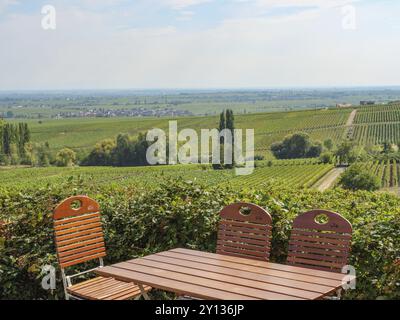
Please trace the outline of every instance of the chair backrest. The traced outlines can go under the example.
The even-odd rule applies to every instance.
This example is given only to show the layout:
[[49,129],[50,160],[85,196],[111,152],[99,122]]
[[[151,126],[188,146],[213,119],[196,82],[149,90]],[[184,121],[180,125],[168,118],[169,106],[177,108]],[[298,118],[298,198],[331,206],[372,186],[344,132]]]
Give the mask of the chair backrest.
[[257,205],[244,203],[237,203],[225,207],[220,213],[221,220],[219,224],[217,248],[217,253],[227,255],[268,261],[270,253],[271,231],[272,219],[269,213],[265,210]]
[[315,269],[336,272],[341,272],[343,267],[347,264],[351,246],[352,230],[352,226],[347,220],[337,213],[324,210],[314,210],[300,215],[294,220],[289,247],[287,263],[291,265],[295,265]]
[[104,237],[102,228],[99,203],[85,196],[76,196],[67,199],[58,205],[54,212],[53,219],[54,219],[55,241],[60,267],[64,268],[92,260],[104,257],[106,254],[104,242]]

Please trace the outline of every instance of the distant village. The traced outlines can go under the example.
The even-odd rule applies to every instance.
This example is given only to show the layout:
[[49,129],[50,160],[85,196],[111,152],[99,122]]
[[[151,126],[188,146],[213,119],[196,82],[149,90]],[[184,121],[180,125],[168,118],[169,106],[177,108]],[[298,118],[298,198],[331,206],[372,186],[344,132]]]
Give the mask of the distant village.
[[56,119],[71,118],[94,117],[103,117],[107,118],[114,117],[164,117],[187,116],[191,116],[194,114],[192,112],[185,110],[178,110],[171,108],[159,108],[153,109],[145,108],[139,107],[141,108],[125,109],[113,109],[95,108],[86,110],[74,111],[61,112],[51,117]]

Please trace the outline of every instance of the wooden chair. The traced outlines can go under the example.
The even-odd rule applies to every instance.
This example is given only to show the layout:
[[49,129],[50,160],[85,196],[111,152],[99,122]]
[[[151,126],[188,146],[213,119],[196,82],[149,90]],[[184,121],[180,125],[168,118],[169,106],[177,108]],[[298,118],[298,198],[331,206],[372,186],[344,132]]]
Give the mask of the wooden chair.
[[268,261],[270,254],[271,231],[272,219],[269,213],[265,210],[257,205],[244,203],[236,203],[226,207],[220,212],[221,220],[219,225],[217,247],[217,253],[233,256]]
[[[348,264],[349,253],[351,249],[352,229],[351,223],[337,213],[324,210],[315,210],[299,215],[294,221],[290,238],[287,262],[288,264],[303,267],[332,272],[342,272],[342,268]],[[340,298],[341,290],[337,291],[337,297]]]
[[[236,203],[223,208],[220,214],[221,219],[218,230],[217,250],[217,254],[268,261],[270,254],[270,245],[272,225],[272,219],[269,213],[265,210],[257,205],[245,203]],[[199,300],[199,299],[188,296],[181,296],[178,300]]]
[[67,301],[71,298],[81,300],[81,299],[98,300],[122,300],[134,298],[138,298],[142,295],[147,299],[147,292],[152,288],[148,287],[138,286],[132,283],[123,282],[112,278],[96,277],[90,280],[84,281],[77,284],[72,284],[72,279],[77,277],[94,271],[99,268],[92,269],[79,273],[67,276],[66,273],[66,268],[93,260],[99,260],[100,268],[104,266],[103,259],[106,255],[100,212],[100,208],[97,202],[85,196],[75,196],[67,199],[60,203],[53,213],[56,249],[61,270],[65,294]]

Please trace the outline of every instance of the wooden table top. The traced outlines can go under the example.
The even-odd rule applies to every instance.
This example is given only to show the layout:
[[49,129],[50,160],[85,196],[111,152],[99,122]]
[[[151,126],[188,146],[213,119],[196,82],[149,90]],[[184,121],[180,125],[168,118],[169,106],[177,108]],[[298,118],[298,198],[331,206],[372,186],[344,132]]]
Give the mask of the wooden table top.
[[174,249],[169,251],[163,252],[101,268],[96,273],[102,276],[109,277],[124,281],[129,281],[181,295],[188,295],[195,298],[215,300],[309,300],[320,299],[341,287],[344,274],[322,271],[267,262],[185,249]]

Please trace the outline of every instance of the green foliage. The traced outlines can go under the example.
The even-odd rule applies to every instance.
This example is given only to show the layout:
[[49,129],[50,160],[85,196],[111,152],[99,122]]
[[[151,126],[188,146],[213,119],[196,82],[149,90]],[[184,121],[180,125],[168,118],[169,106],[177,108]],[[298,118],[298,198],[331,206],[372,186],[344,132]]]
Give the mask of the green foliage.
[[365,145],[366,144],[372,144],[377,145],[386,143],[387,145],[396,143],[400,141],[400,104],[373,106],[359,108],[359,109],[355,118],[355,122],[353,139],[359,144]]
[[68,148],[64,148],[57,153],[56,158],[56,165],[60,167],[69,167],[73,166],[76,162],[76,153],[72,150]]
[[[47,141],[50,143],[52,154],[55,155],[57,151],[65,147],[85,151],[88,155],[99,141],[115,137],[122,132],[136,137],[140,132],[144,133],[153,128],[159,128],[167,132],[170,118],[81,118],[73,119],[42,120],[42,124],[35,120],[30,120],[28,123],[32,133],[32,141],[36,143],[43,143]],[[312,139],[323,141],[329,136],[336,143],[342,140],[345,129],[345,125],[351,111],[350,109],[337,109],[288,112],[280,112],[239,115],[239,111],[234,104],[229,108],[235,111],[234,127],[238,129],[254,129],[256,134],[255,141],[255,146],[258,153],[269,154],[269,150],[272,143],[283,140],[286,135],[297,132],[307,132]],[[199,117],[182,117],[178,119],[178,128],[193,128],[199,135],[201,129],[211,129],[219,127],[219,115],[210,115],[215,113],[215,103],[213,109],[208,116]],[[225,103],[224,107],[219,105],[222,109],[227,107]]]
[[0,299],[63,299],[62,285],[59,280],[55,291],[44,291],[41,287],[41,266],[49,264],[57,266],[53,239],[52,212],[57,203],[69,196],[76,194],[87,194],[99,201],[101,206],[108,256],[105,263],[113,263],[177,247],[184,247],[213,252],[216,246],[218,211],[226,205],[238,201],[253,202],[267,209],[273,217],[273,239],[271,257],[272,261],[283,263],[286,259],[288,240],[293,219],[299,214],[313,208],[329,209],[340,213],[352,223],[354,232],[350,263],[357,269],[357,290],[346,293],[345,299],[374,299],[381,297],[392,299],[400,299],[400,288],[398,284],[400,269],[396,262],[400,254],[400,199],[386,194],[378,194],[361,191],[353,192],[337,189],[322,193],[316,191],[293,188],[285,188],[267,184],[263,188],[238,191],[227,188],[214,187],[210,188],[180,180],[169,180],[159,187],[146,190],[137,189],[133,186],[121,187],[99,187],[93,184],[91,188],[83,187],[82,181],[69,181],[55,188],[32,189],[21,192],[6,191],[0,192]]
[[389,154],[393,152],[394,151],[394,147],[393,146],[389,141],[385,141],[382,146],[383,148],[382,152],[385,154]]
[[395,158],[385,157],[381,160],[378,160],[361,163],[360,164],[363,168],[365,170],[376,177],[381,185],[382,188],[393,188],[393,191],[400,187],[400,170],[399,165],[400,167],[400,161]]
[[329,152],[325,152],[320,155],[320,158],[319,158],[322,163],[327,164],[332,164],[334,160],[334,157],[332,153],[328,151]]
[[278,184],[294,186],[311,186],[334,167],[330,164],[321,164],[318,159],[296,159],[292,160],[257,161],[255,170],[252,175],[237,176],[234,170],[212,170],[212,165],[199,165],[195,164],[189,165],[130,167],[57,167],[35,168],[16,168],[0,170],[1,187],[16,190],[22,190],[32,187],[40,187],[58,185],[70,177],[78,178],[83,177],[88,187],[92,184],[101,185],[107,185],[114,184],[120,186],[124,186],[133,184],[148,188],[152,188],[158,186],[168,178],[182,178],[186,180],[194,181],[211,186],[232,186],[236,188],[251,187],[255,188],[262,186],[269,181],[273,181]]
[[358,164],[354,164],[347,170],[343,173],[340,179],[339,184],[343,186],[344,188],[352,190],[361,190],[374,191],[380,189],[381,185],[380,180],[372,173],[365,169],[362,165]]
[[114,141],[111,139],[106,139],[102,141],[98,143],[97,143],[95,147],[88,156],[88,157],[83,160],[82,164],[85,165],[95,164],[101,166],[108,166],[112,165],[113,161],[112,157],[113,149],[114,151],[116,145]]
[[335,155],[337,158],[340,164],[349,164],[354,163],[357,159],[357,157],[354,146],[355,145],[350,142],[343,142],[338,146],[336,152],[335,150]]
[[37,160],[37,165],[41,167],[46,167],[50,165],[51,159],[52,158],[51,155],[49,144],[46,142],[47,143],[43,143],[36,146]]
[[7,164],[17,165],[21,162],[23,163],[28,162],[29,155],[26,154],[27,146],[30,141],[30,131],[26,123],[19,123],[16,125],[10,123],[6,123],[0,120],[0,165],[2,164],[9,165]]
[[282,142],[275,143],[271,146],[271,150],[277,159],[289,159],[302,158],[317,157],[321,154],[322,150],[322,145],[318,142],[312,142],[308,134],[304,133],[294,133],[296,134],[286,136]]
[[144,166],[148,165],[146,157],[146,153],[150,143],[146,140],[146,136],[140,132],[136,140],[134,139],[127,134],[119,134],[116,139],[115,143],[109,139],[103,141],[97,144],[94,150],[92,150],[88,157],[82,161],[82,165],[93,166],[104,166],[108,165],[117,166]]
[[328,138],[330,139],[326,139],[323,143],[324,147],[329,151],[331,151],[333,149],[334,145],[333,141],[331,140],[333,139]]

